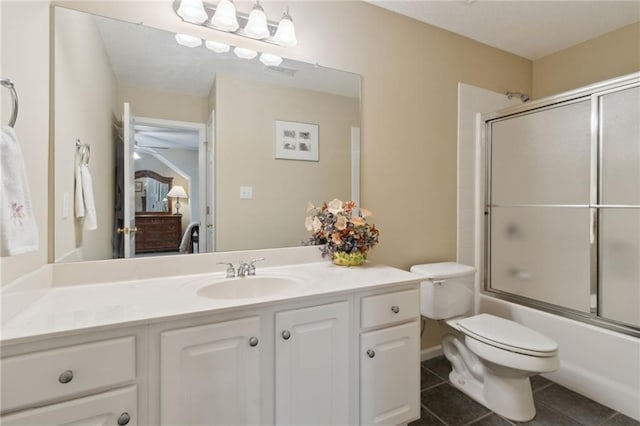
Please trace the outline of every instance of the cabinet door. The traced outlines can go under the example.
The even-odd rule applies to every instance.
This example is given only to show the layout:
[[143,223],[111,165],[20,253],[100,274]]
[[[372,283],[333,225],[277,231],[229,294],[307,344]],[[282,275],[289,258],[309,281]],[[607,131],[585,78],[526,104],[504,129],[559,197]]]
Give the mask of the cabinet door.
[[259,341],[260,321],[258,316],[243,319],[164,332],[161,337],[161,421],[163,425],[227,425],[258,424],[260,420],[259,398],[260,382],[259,367],[261,346]]
[[1,417],[0,422],[3,426],[32,425],[47,425],[51,426],[60,425],[89,425],[94,426],[119,424],[133,426],[137,425],[137,386],[131,386],[126,388],[68,401]]
[[349,360],[349,302],[340,302],[332,304],[276,313],[275,371],[276,401],[275,423],[280,426],[287,425],[326,425],[349,424],[349,385],[350,381]]
[[394,425],[410,421],[418,417],[420,412],[420,388],[419,329],[418,320],[409,323],[376,331],[361,334],[360,358],[361,374],[361,387],[360,391],[361,405],[361,423],[368,425]]

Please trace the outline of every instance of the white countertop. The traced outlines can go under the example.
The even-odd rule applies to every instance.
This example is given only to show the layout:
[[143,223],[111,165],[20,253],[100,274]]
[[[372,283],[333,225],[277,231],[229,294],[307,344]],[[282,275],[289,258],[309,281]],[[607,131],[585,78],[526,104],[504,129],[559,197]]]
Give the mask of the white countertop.
[[[256,276],[284,276],[294,278],[300,285],[271,296],[245,299],[215,299],[199,296],[197,290],[225,277],[223,272],[120,281],[106,283],[52,287],[46,289],[30,290],[39,292],[33,302],[2,324],[0,341],[3,345],[28,342],[46,337],[59,336],[106,326],[134,325],[162,321],[169,317],[184,316],[201,313],[212,313],[322,295],[338,294],[416,282],[420,280],[420,276],[395,268],[368,263],[362,266],[349,268],[337,266],[328,261],[258,268]],[[17,292],[9,297],[22,297],[26,295]]]

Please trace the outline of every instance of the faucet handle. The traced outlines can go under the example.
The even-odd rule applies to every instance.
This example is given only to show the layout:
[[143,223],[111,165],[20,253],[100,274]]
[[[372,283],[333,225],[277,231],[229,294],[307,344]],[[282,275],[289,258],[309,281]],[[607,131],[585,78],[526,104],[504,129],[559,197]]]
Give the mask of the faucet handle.
[[234,267],[232,263],[224,262],[217,262],[217,264],[225,265],[229,266],[228,267],[226,271],[226,277],[228,278],[232,278],[236,276],[236,272]]
[[249,268],[247,274],[250,275],[255,275],[256,273],[255,261],[256,262],[263,261],[266,259],[263,257],[261,258],[253,259],[249,264]]

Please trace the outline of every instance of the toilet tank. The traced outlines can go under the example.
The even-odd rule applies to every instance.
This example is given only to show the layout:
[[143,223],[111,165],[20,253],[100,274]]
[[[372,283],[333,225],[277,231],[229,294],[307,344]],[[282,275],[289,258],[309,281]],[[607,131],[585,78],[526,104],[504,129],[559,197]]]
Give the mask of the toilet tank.
[[476,269],[471,266],[451,262],[414,265],[410,268],[411,272],[424,276],[425,280],[421,282],[421,314],[427,318],[436,319],[446,319],[464,315],[472,311],[474,299],[474,278]]

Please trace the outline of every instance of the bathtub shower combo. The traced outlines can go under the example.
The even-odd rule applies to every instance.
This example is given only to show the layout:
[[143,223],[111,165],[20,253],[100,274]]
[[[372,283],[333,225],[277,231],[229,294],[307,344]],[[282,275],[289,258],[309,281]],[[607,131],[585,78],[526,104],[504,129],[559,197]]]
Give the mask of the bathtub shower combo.
[[497,297],[551,312],[634,336],[640,336],[640,74],[633,74],[560,95],[532,102],[483,116],[484,163],[484,260],[483,271],[484,289]]

